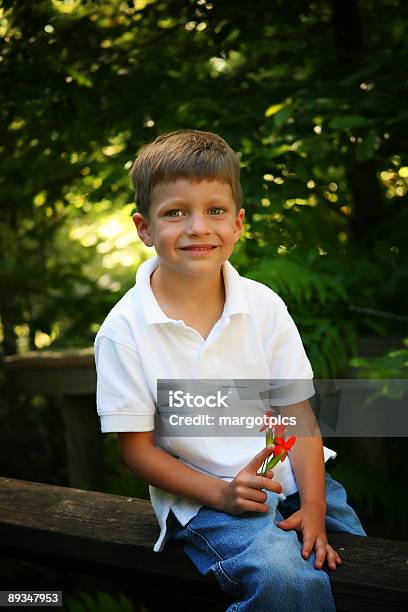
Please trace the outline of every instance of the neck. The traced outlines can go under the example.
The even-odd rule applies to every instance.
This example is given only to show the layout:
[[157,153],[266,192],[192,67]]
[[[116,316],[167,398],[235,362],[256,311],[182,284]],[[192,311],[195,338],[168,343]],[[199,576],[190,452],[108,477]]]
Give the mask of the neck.
[[199,276],[190,275],[187,283],[185,276],[183,278],[173,270],[161,264],[155,270],[151,277],[151,287],[156,296],[164,300],[170,304],[183,305],[183,308],[202,311],[204,305],[209,306],[223,304],[225,303],[225,293],[222,270],[221,269],[211,275]]

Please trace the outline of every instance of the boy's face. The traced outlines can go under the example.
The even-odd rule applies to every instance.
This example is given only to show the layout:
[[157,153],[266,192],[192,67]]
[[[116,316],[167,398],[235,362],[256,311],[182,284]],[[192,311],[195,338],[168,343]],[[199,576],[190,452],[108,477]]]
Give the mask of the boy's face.
[[[171,183],[162,183],[155,186],[152,191],[150,218],[148,222],[139,212],[132,216],[140,237],[147,246],[154,246],[161,263],[180,273],[190,275],[201,275],[210,274],[220,270],[221,266],[232,254],[235,242],[239,240],[243,230],[244,208],[237,213],[230,185],[215,180],[196,182],[181,178]],[[204,250],[192,250],[191,247],[197,247],[210,244],[211,248]]]

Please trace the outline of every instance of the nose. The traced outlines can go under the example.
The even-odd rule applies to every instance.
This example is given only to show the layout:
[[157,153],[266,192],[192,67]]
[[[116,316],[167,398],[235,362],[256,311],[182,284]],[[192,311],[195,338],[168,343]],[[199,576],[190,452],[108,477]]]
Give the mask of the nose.
[[195,213],[190,216],[187,226],[186,231],[188,235],[201,235],[210,233],[210,229],[209,229],[205,218],[203,214],[199,213]]

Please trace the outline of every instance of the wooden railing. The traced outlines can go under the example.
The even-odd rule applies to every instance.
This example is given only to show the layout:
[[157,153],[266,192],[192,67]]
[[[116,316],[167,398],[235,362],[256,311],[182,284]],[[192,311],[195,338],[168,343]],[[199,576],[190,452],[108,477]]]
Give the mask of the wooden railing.
[[[153,552],[153,545],[159,535],[157,521],[149,501],[71,488],[0,477],[0,538],[2,555],[22,559],[35,557],[36,561],[55,568],[78,568],[93,575],[108,576],[140,587],[141,592],[147,577],[154,577],[152,583],[161,593],[164,608],[172,608],[172,593],[181,590],[189,601],[205,602],[208,610],[226,610],[228,600],[219,587],[213,575],[202,577],[184,552],[181,543],[170,540],[162,553]],[[337,609],[344,612],[359,611],[400,611],[408,609],[408,543],[338,533],[329,535],[331,542],[341,553],[343,564],[329,574]],[[162,586],[169,577],[173,586],[171,592],[165,591]]]

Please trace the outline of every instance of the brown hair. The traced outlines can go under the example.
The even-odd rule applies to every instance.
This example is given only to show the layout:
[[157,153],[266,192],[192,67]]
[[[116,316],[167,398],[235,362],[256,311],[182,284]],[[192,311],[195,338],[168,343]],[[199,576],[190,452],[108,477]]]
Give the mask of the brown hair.
[[237,155],[227,143],[219,136],[214,133],[191,129],[182,129],[176,131],[160,135],[152,142],[144,146],[137,157],[129,174],[132,180],[135,190],[135,202],[138,210],[148,221],[151,202],[151,194],[154,186],[160,183],[172,182],[180,178],[184,178],[199,182],[203,180],[215,180],[230,184],[237,211],[242,207],[242,191],[240,183],[240,167]]

